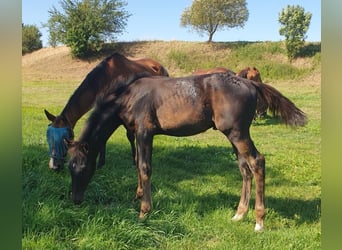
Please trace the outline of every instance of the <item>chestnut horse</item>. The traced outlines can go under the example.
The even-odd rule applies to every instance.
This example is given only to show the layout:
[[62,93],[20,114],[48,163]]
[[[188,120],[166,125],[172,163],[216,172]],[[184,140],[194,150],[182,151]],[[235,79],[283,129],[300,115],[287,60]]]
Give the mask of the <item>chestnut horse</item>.
[[[67,152],[67,148],[63,139],[71,140],[73,137],[73,129],[76,123],[85,113],[91,109],[94,104],[96,98],[107,93],[111,93],[120,92],[132,82],[140,77],[157,75],[164,76],[169,76],[167,70],[159,63],[151,59],[146,58],[131,60],[118,53],[114,54],[106,58],[95,67],[85,78],[69,99],[61,114],[57,116],[53,115],[45,110],[46,117],[52,122],[48,127],[47,132],[47,138],[49,146],[50,161],[49,166],[52,170],[57,170],[61,169],[64,163]],[[98,167],[102,166],[105,162],[105,144],[99,156]],[[134,152],[134,137],[128,133],[127,135],[132,147],[132,152]]]
[[[261,83],[262,83],[261,76],[259,70],[255,67],[247,67],[236,73],[237,77],[238,76],[251,80]],[[216,67],[214,68],[205,70],[203,69],[199,69],[193,72],[192,75],[199,75],[217,73],[225,73],[230,72],[234,74],[235,74],[234,72],[226,68],[222,67]],[[267,108],[266,104],[259,98],[258,97],[256,113],[256,117],[262,118],[266,116]]]
[[151,179],[152,169],[151,165],[153,136],[159,134],[174,136],[191,136],[213,128],[223,133],[231,143],[237,158],[243,181],[240,202],[233,220],[240,220],[247,214],[251,192],[252,177],[256,182],[255,214],[256,218],[255,230],[259,231],[263,229],[265,213],[264,195],[265,177],[265,163],[264,156],[258,152],[250,136],[250,127],[255,113],[258,94],[267,103],[270,110],[275,114],[279,114],[283,122],[292,126],[304,126],[306,122],[306,115],[278,91],[270,86],[236,76],[230,73],[222,73],[178,78],[156,77],[145,77],[137,80],[129,86],[120,96],[116,94],[108,95],[96,103],[94,110],[88,119],[78,141],[69,142],[69,153],[71,157],[69,163],[72,186],[72,199],[77,204],[83,201],[86,188],[95,172],[97,155],[112,133],[122,124],[135,135],[137,151],[136,156],[138,179],[136,198],[141,199],[140,219],[151,210]]
[[[262,83],[261,76],[259,70],[255,67],[247,67],[235,74],[238,76],[251,80],[261,83]],[[256,113],[256,117],[260,118],[264,118],[266,115],[268,107],[267,107],[266,103],[262,101],[262,98],[257,98],[257,104]]]

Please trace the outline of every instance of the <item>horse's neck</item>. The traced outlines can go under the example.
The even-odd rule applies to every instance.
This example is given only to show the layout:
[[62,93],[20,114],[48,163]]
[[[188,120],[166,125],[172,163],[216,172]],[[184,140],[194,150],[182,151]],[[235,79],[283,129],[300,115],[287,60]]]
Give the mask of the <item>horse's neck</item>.
[[122,92],[131,82],[140,77],[150,75],[149,73],[145,72],[141,69],[142,73],[132,73],[130,70],[122,72],[119,68],[124,68],[128,67],[125,63],[122,58],[113,58],[110,60],[104,61],[97,66],[94,70],[90,72],[81,84],[75,91],[73,95],[69,99],[61,114],[69,121],[71,127],[73,128],[78,120],[93,107],[97,96],[101,93],[104,95],[110,93]]
[[106,83],[104,79],[101,81],[93,79],[88,75],[84,81],[81,84],[75,91],[69,99],[61,114],[63,116],[67,119],[71,127],[74,128],[75,125],[80,118],[93,107],[96,97],[103,88]]
[[91,105],[86,104],[88,105],[82,107],[82,109],[78,109],[75,104],[71,104],[68,102],[61,114],[61,116],[65,117],[69,124],[71,128],[74,128],[77,122],[86,112],[90,110],[91,106]]
[[118,113],[120,109],[118,105],[112,102],[111,98],[110,100],[103,100],[99,103],[97,103],[93,111],[87,120],[80,135],[79,140],[80,142],[84,142],[92,145],[96,147],[105,144],[108,139],[113,132],[122,124],[121,120],[117,117],[117,113]]

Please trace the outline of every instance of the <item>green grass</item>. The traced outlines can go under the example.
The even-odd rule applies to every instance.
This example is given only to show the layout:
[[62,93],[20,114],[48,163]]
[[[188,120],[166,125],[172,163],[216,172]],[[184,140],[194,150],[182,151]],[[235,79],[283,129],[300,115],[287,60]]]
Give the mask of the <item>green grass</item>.
[[[74,205],[69,196],[71,179],[67,167],[58,174],[48,169],[48,148],[45,136],[48,122],[43,112],[44,108],[56,114],[60,112],[67,100],[78,84],[77,82],[38,81],[22,83],[22,134],[23,138],[22,195],[22,249],[237,249],[321,249],[321,142],[320,135],[321,121],[320,86],[293,81],[276,81],[271,83],[309,115],[309,124],[302,128],[294,129],[281,125],[277,119],[271,117],[254,121],[250,131],[258,150],[266,156],[266,199],[267,213],[264,233],[254,233],[254,184],[249,213],[244,220],[239,222],[232,222],[231,218],[235,213],[239,200],[242,181],[232,149],[225,137],[217,131],[211,130],[195,136],[182,138],[162,136],[156,136],[154,141],[152,187],[153,211],[144,221],[138,220],[139,202],[134,200],[137,181],[136,169],[132,165],[130,150],[123,128],[119,128],[109,140],[107,150],[107,163],[103,168],[97,171],[86,191],[84,203],[78,206]],[[76,124],[75,132],[77,139],[87,115]]]

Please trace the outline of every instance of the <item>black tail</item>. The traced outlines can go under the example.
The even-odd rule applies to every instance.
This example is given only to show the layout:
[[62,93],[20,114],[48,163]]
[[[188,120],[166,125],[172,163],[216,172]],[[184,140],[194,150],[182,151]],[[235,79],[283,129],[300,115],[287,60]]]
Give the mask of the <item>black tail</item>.
[[258,92],[258,97],[267,104],[270,111],[272,112],[273,116],[279,115],[281,119],[286,125],[295,126],[304,126],[307,122],[307,118],[305,113],[295,106],[295,104],[273,87],[267,84],[251,81],[256,88]]

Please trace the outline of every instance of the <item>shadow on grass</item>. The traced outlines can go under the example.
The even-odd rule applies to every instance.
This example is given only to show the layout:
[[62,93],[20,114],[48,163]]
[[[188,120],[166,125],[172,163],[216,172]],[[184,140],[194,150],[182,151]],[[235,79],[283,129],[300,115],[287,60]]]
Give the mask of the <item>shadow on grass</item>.
[[261,118],[257,118],[253,120],[252,125],[253,126],[265,126],[274,125],[278,125],[283,123],[280,118],[281,117],[275,116],[274,116],[267,114],[265,117]]
[[[283,218],[294,220],[297,225],[308,223],[315,223],[320,220],[321,214],[321,200],[317,198],[314,199],[304,200],[288,198],[285,199],[266,195],[266,209],[270,209]],[[196,211],[199,216],[203,216],[207,213],[211,213],[218,209],[223,207],[227,207],[234,211],[236,210],[239,202],[240,196],[227,193],[219,192],[212,194],[197,196],[193,194],[193,198],[189,193],[181,194],[185,196],[191,201],[196,200]],[[255,199],[252,198],[250,202],[250,210],[254,210]],[[252,196],[253,198],[255,190],[252,190]],[[184,211],[188,210],[185,206]],[[267,214],[266,219],[267,221]]]
[[318,198],[305,200],[289,198],[283,199],[285,198],[279,198],[270,196],[266,198],[267,202],[267,207],[273,210],[277,213],[282,217],[289,219],[295,220],[296,224],[300,225],[307,223],[314,223],[320,220],[321,214],[321,199]]

